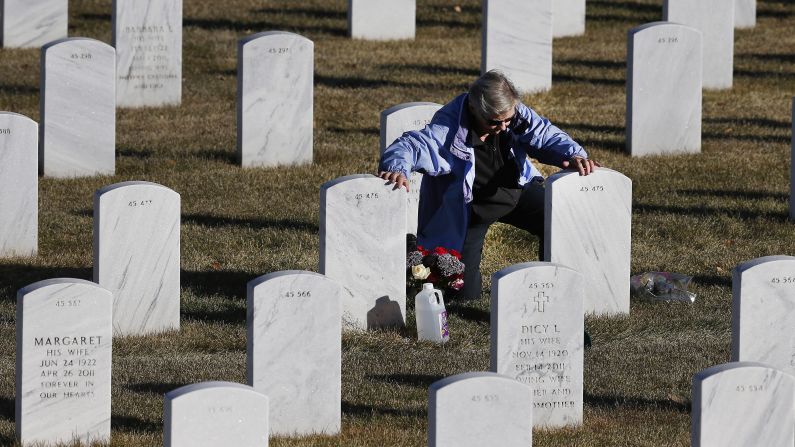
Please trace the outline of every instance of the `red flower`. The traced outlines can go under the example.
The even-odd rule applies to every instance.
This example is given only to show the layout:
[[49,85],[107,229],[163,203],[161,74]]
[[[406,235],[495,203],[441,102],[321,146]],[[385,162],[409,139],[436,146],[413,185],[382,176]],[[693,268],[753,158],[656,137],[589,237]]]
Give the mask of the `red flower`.
[[441,255],[448,254],[448,251],[443,247],[437,247],[434,249],[434,253],[438,255]]
[[464,283],[463,279],[455,279],[449,283],[449,287],[452,289],[457,291],[462,289],[464,285]]
[[461,253],[454,249],[450,249],[449,252],[449,253],[457,259],[460,260],[462,256]]
[[417,249],[423,256],[426,256],[431,253],[430,252],[422,246],[418,244]]

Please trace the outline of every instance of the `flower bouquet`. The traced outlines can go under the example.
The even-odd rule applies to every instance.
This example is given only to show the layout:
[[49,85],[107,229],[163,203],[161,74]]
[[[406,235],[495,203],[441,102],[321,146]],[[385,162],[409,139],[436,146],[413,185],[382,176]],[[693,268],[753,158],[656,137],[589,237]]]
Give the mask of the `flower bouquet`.
[[461,254],[456,250],[439,247],[429,250],[416,244],[416,239],[409,237],[407,245],[407,257],[406,261],[407,271],[407,287],[415,289],[420,289],[423,283],[433,283],[435,287],[446,293],[458,291],[463,287],[464,265],[461,261]]

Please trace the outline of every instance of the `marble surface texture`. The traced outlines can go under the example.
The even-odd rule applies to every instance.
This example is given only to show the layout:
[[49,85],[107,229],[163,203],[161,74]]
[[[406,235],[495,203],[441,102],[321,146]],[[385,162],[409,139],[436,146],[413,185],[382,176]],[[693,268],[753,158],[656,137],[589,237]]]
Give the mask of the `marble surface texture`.
[[243,167],[268,167],[311,163],[313,159],[313,111],[314,45],[312,41],[296,34],[278,31],[254,34],[238,42],[237,132],[237,157]]
[[39,47],[51,41],[67,37],[68,33],[68,0],[0,0],[0,33],[0,46],[7,48],[32,48]]
[[751,446],[780,447],[792,447],[795,443],[795,377],[760,363],[750,362],[734,362],[711,367],[696,374],[693,379],[692,390],[692,447],[747,447]]
[[736,0],[663,0],[663,20],[677,23],[695,28],[702,32],[703,53],[702,88],[712,90],[731,89],[733,81],[734,23],[734,4]]
[[342,288],[334,281],[320,274],[306,271],[281,271],[262,276],[249,282],[247,288],[247,369],[248,383],[271,400],[270,430],[273,435],[302,435],[321,434],[333,435],[339,433],[341,424],[341,334]]
[[735,20],[734,25],[736,29],[751,28],[755,27],[756,23],[756,0],[735,0]]
[[169,188],[154,183],[131,181],[106,186],[96,191],[94,197],[94,220],[93,237],[94,259],[93,280],[114,293],[114,312],[113,317],[114,335],[141,335],[179,329],[180,293],[180,195]]
[[629,314],[629,281],[630,275],[632,183],[630,179],[619,172],[604,168],[599,168],[589,176],[579,176],[577,172],[563,171],[549,177],[546,183],[545,236],[545,260],[567,266],[583,274],[585,281],[584,309],[586,313],[605,314]]
[[795,376],[795,295],[795,256],[767,256],[741,263],[733,270],[732,293],[732,360],[761,362]]
[[435,382],[429,387],[428,428],[428,447],[480,447],[489,446],[512,447],[526,447],[532,445],[533,396],[530,388],[509,377],[490,372],[471,372],[451,376]]
[[376,40],[403,40],[415,38],[416,20],[416,0],[348,0],[348,33],[353,39]]
[[583,35],[585,33],[586,19],[586,0],[553,0],[552,4],[553,10],[553,38]]
[[[406,131],[423,129],[430,122],[433,116],[443,105],[431,102],[411,102],[396,105],[381,112],[380,119],[380,136],[381,154],[391,144]],[[409,178],[409,190],[407,194],[407,233],[416,234],[417,230],[419,195],[422,178],[422,174],[414,171]]]
[[492,278],[491,301],[491,371],[511,377],[528,386],[533,392],[533,422],[535,427],[557,427],[581,425],[583,417],[584,317],[583,307],[584,281],[581,274],[565,266],[544,262],[528,262],[507,267],[495,273]]
[[16,367],[16,430],[18,438],[23,444],[69,442],[76,438],[86,444],[95,441],[109,441],[111,424],[112,295],[109,291],[91,282],[78,279],[60,278],[41,281],[20,289],[17,294]]
[[680,153],[699,153],[701,149],[702,85],[702,36],[700,31],[687,26],[666,22],[654,22],[630,30],[628,34],[627,69],[627,95],[626,131],[627,152],[634,156]]
[[182,87],[182,0],[113,0],[112,30],[113,34],[112,41],[117,53],[117,80],[116,97],[118,107],[151,107],[181,104]]
[[23,256],[33,256],[37,254],[38,240],[38,183],[37,162],[38,126],[36,122],[25,116],[8,112],[0,112],[0,257]]
[[164,394],[164,447],[214,447],[218,446],[251,447],[267,447],[269,439],[269,398],[248,386],[231,382],[203,382],[182,387]]
[[41,72],[41,121],[39,144],[39,170],[43,175],[62,178],[98,175],[113,175],[115,171],[115,69],[116,60],[114,48],[97,40],[85,38],[67,38],[50,43],[42,47]]
[[529,93],[550,90],[552,82],[552,0],[483,0],[483,19],[481,69],[483,73],[492,69],[499,69],[510,78],[518,90],[523,93]]
[[351,291],[351,296],[343,299],[343,324],[348,328],[365,329],[405,325],[406,294],[406,276],[405,257],[393,255],[405,253],[406,239],[406,209],[405,190],[395,190],[381,179],[370,174],[358,174],[335,179],[321,185],[320,228],[320,254],[319,271]]

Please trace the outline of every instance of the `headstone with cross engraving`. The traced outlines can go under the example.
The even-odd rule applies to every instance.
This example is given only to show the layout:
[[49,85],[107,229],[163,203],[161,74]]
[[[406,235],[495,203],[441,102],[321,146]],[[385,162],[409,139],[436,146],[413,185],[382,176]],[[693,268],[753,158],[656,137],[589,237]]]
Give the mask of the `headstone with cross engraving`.
[[582,275],[566,266],[543,262],[530,262],[510,266],[494,274],[492,281],[491,310],[491,371],[511,377],[533,389],[533,412],[534,426],[555,427],[581,424],[583,412],[583,357],[584,353],[583,332],[584,323],[583,304],[584,285]]
[[[430,123],[433,115],[443,106],[437,103],[429,102],[412,102],[395,105],[381,112],[380,121],[381,153],[406,131],[422,129]],[[418,214],[419,194],[422,178],[422,174],[418,172],[412,172],[409,179],[409,190],[407,194],[407,233],[416,234]]]
[[164,447],[206,447],[224,445],[239,447],[267,447],[269,434],[269,398],[249,386],[230,382],[205,382],[184,386],[167,393],[164,398]]
[[791,330],[795,327],[795,256],[767,256],[741,263],[734,269],[732,287],[733,295],[732,318],[732,360],[761,362],[788,373],[795,375],[795,331]]
[[707,368],[694,376],[692,386],[692,432],[691,447],[746,447],[750,446],[781,447],[792,447],[795,443],[795,377],[762,363],[752,362],[733,362]]

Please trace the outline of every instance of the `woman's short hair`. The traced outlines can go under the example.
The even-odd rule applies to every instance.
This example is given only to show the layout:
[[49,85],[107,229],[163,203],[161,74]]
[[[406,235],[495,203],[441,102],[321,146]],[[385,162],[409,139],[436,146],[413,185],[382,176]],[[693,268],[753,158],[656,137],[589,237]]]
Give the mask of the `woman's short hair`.
[[516,105],[519,101],[520,97],[513,83],[499,70],[490,70],[477,79],[470,87],[469,92],[469,102],[476,113],[485,118],[489,118],[503,115],[514,109]]

